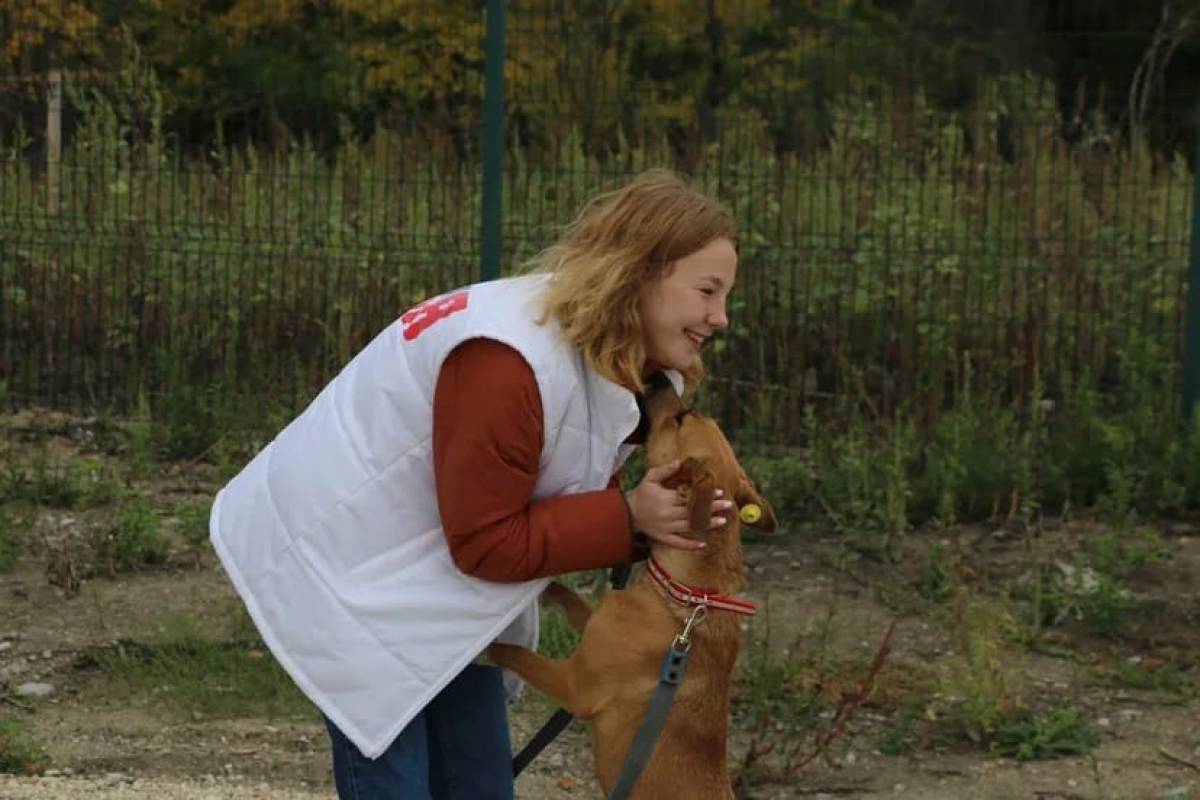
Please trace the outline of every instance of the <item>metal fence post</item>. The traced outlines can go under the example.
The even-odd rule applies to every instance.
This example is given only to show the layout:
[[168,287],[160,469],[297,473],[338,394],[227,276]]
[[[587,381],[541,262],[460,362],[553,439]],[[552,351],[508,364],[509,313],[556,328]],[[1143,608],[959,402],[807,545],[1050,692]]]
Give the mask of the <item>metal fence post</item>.
[[1191,231],[1188,280],[1185,340],[1183,358],[1183,419],[1190,426],[1195,405],[1200,394],[1200,103],[1198,103],[1193,118],[1193,135],[1195,140],[1196,156],[1193,166],[1193,199],[1191,211]]
[[501,204],[505,117],[504,106],[505,0],[487,0],[486,8],[483,158],[481,217],[481,279],[489,280],[498,278],[501,252]]

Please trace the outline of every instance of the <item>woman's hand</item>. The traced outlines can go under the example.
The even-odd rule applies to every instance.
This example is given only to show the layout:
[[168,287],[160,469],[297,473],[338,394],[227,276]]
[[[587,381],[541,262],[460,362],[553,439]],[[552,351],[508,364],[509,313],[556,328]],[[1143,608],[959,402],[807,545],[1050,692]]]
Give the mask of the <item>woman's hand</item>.
[[[690,539],[680,535],[689,532],[689,515],[685,500],[677,490],[662,485],[679,469],[680,461],[676,461],[648,469],[640,483],[636,487],[625,494],[635,530],[644,534],[653,541],[676,548],[693,550],[705,547],[705,542]],[[723,493],[719,488],[715,493],[712,506],[711,529],[720,527],[726,523],[725,515],[733,506],[733,502],[722,498]]]

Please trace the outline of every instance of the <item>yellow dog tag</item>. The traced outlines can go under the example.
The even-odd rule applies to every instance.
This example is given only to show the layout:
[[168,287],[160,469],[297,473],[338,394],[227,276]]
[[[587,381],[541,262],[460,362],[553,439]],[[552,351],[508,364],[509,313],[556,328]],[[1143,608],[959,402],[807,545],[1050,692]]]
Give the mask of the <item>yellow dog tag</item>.
[[752,524],[760,520],[762,516],[762,508],[758,505],[753,503],[749,503],[742,506],[739,511],[740,519],[747,524]]

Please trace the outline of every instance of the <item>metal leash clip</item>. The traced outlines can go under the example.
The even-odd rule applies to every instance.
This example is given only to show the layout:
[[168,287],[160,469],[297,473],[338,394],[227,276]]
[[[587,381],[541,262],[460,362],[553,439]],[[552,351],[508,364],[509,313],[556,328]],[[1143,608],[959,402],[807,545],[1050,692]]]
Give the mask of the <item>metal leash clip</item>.
[[686,651],[690,649],[691,644],[690,639],[694,628],[700,624],[706,619],[708,612],[707,606],[701,605],[696,605],[685,622],[683,631],[675,637],[673,644],[673,649]]

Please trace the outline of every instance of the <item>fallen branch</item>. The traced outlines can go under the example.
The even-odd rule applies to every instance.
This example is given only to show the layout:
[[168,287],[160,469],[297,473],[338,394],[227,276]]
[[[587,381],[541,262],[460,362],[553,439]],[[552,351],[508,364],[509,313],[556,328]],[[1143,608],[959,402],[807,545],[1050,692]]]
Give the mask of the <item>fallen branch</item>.
[[758,730],[753,737],[750,746],[742,760],[741,766],[737,772],[738,778],[736,783],[740,784],[752,766],[760,760],[775,750],[775,744],[766,741],[762,732],[770,725],[770,713],[764,713],[759,722]]
[[1165,747],[1159,746],[1158,751],[1164,757],[1175,764],[1189,768],[1200,773],[1200,764],[1198,764],[1176,755],[1167,750]]
[[816,795],[820,796],[839,795],[848,796],[853,795],[858,796],[863,792],[866,782],[857,785],[849,786],[838,786],[834,787],[826,786],[822,786],[800,789],[790,789],[797,794],[802,795]]
[[19,701],[10,695],[4,694],[0,695],[0,699],[9,704],[23,711],[31,713],[34,711],[32,706]]

